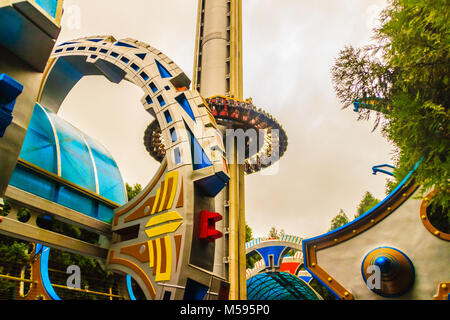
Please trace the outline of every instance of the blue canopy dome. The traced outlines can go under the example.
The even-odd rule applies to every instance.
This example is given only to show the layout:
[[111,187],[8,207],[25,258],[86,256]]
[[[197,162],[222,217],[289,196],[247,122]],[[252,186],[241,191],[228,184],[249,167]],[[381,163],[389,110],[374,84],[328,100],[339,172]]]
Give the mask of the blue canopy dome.
[[16,168],[10,181],[11,185],[78,211],[107,222],[111,221],[113,214],[113,208],[124,204],[127,200],[126,190],[119,170],[116,163],[105,147],[44,107],[36,103],[22,148]]
[[250,300],[318,300],[322,299],[318,295],[305,281],[294,275],[284,272],[263,272],[265,273],[260,273],[252,277],[247,280],[247,299]]

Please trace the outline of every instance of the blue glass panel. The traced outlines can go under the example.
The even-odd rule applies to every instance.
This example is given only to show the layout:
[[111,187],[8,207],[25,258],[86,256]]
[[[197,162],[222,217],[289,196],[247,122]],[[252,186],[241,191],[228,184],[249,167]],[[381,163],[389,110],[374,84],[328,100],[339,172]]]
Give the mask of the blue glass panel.
[[173,126],[170,130],[170,133],[172,141],[173,142],[177,141],[177,136],[176,131],[174,127]]
[[164,110],[165,119],[166,117],[166,121],[169,125],[170,122],[172,122],[172,118],[170,113],[167,109],[165,112]]
[[96,201],[92,199],[87,196],[80,193],[65,186],[61,186],[59,192],[57,204],[58,203],[61,205],[65,206],[76,211],[78,211],[88,215],[94,218],[97,218],[97,210]]
[[22,148],[19,157],[45,170],[56,174],[58,173],[57,166],[57,157],[56,144],[53,130],[50,122],[44,110],[37,104],[36,104],[32,115]]
[[107,150],[99,143],[90,138],[85,136],[85,138],[89,145],[93,156],[97,171],[99,187],[99,194],[108,199],[121,205],[125,204],[127,201],[127,197],[123,181],[120,172],[116,163]]
[[114,209],[101,203],[99,203],[98,206],[98,212],[97,219],[98,219],[107,223],[111,223],[114,216]]
[[176,100],[179,104],[194,121],[195,122],[196,122],[195,117],[188,101],[184,93],[175,98]]
[[35,0],[37,4],[45,10],[48,14],[54,18],[56,17],[57,4],[57,0]]
[[155,59],[156,64],[160,74],[162,78],[167,78],[172,77],[171,75],[165,67]]
[[161,107],[164,107],[162,106],[166,105],[166,103],[164,99],[160,94],[158,97],[157,95],[157,99]]
[[179,148],[178,147],[174,149],[174,156],[175,164],[179,164],[181,161],[181,156]]
[[49,115],[56,129],[61,153],[61,177],[71,182],[94,192],[96,191],[95,184],[95,178],[93,165],[88,148],[84,141],[83,137],[80,132],[71,125],[54,114],[49,111]]
[[186,284],[183,300],[203,300],[208,290],[208,287],[191,279],[188,278]]
[[145,59],[146,55],[146,53],[138,53],[140,54],[135,54],[136,56],[143,60]]
[[201,169],[212,165],[212,164],[205,153],[202,147],[192,133],[189,128],[185,122],[186,129],[187,129],[191,144],[191,152],[193,168],[195,170]]
[[127,43],[121,42],[119,41],[117,42],[113,45],[118,46],[133,48],[137,48],[136,47]]
[[55,182],[51,181],[44,177],[37,174],[30,170],[25,168],[20,165],[17,165],[13,172],[12,176],[10,180],[9,184],[15,187],[49,200],[55,201],[57,196],[57,187]]

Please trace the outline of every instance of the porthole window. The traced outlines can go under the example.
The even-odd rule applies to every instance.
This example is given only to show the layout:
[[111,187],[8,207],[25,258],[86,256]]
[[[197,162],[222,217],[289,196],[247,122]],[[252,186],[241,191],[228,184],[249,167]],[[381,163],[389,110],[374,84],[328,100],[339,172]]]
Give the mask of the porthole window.
[[431,201],[432,199],[440,191],[434,190],[423,199],[421,206],[420,213],[420,217],[425,227],[435,236],[441,239],[445,240],[450,241],[450,216],[448,210],[448,208],[444,208]]

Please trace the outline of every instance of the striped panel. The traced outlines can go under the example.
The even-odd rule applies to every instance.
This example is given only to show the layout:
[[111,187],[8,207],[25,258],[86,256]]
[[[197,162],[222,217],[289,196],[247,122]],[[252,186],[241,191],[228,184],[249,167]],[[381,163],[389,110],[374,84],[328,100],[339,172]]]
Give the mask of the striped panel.
[[151,217],[146,226],[146,227],[150,229],[144,230],[149,238],[162,235],[162,234],[167,233],[175,232],[182,223],[182,218],[178,212],[174,211],[170,211],[162,214]]
[[172,267],[172,244],[170,236],[165,236],[160,238],[148,241],[149,253],[149,267],[153,269],[153,273],[155,276],[155,281],[168,281],[171,279]]

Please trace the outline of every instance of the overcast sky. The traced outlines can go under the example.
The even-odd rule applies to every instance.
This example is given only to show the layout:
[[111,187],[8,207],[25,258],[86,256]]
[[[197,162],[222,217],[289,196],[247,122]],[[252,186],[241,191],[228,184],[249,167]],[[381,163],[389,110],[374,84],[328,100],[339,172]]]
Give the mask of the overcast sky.
[[[346,45],[363,46],[371,41],[372,29],[377,23],[378,12],[387,5],[385,0],[243,0],[243,29],[244,97],[253,97],[253,102],[277,118],[287,132],[289,145],[275,172],[263,172],[246,177],[246,219],[255,236],[266,236],[272,226],[291,234],[306,238],[319,235],[327,231],[331,220],[342,208],[351,219],[365,191],[370,191],[380,199],[385,197],[386,175],[372,175],[371,166],[391,162],[393,148],[378,130],[372,133],[373,121],[356,121],[357,115],[349,108],[343,111],[332,87],[330,69],[340,50]],[[130,37],[150,44],[167,54],[192,80],[197,0],[131,0],[123,1],[99,0],[64,0],[65,12],[62,29],[58,42],[91,35],[112,35],[117,39]],[[66,99],[59,114],[80,129],[104,144],[114,157],[126,182],[148,184],[159,165],[147,153],[143,144],[144,130],[153,118],[143,110],[140,100],[143,94],[140,89],[127,82],[116,85],[101,77],[92,77],[81,80]],[[79,27],[74,21],[78,9],[80,13]]]

